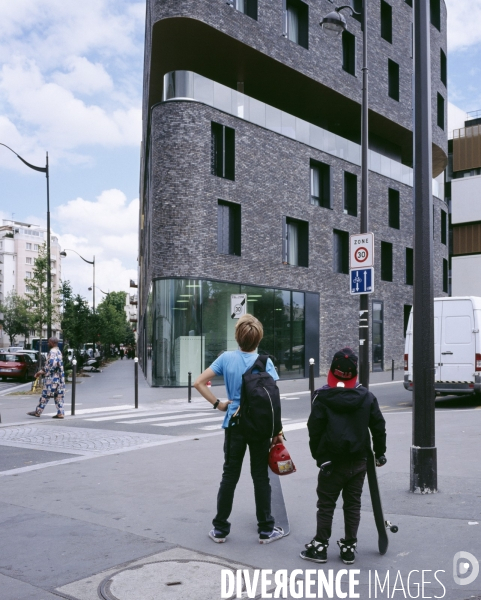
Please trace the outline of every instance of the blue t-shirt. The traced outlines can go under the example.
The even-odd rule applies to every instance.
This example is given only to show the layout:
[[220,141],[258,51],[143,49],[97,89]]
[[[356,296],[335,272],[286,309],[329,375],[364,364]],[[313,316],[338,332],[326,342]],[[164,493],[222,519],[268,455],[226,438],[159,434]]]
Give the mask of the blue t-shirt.
[[[240,404],[242,381],[242,376],[248,369],[252,367],[259,355],[256,353],[248,353],[240,350],[223,352],[209,367],[218,375],[222,375],[224,378],[228,399],[232,401],[229,405],[226,414],[222,427],[227,428],[230,418],[237,410]],[[268,358],[266,366],[266,370],[274,379],[278,381],[279,377],[270,358]]]

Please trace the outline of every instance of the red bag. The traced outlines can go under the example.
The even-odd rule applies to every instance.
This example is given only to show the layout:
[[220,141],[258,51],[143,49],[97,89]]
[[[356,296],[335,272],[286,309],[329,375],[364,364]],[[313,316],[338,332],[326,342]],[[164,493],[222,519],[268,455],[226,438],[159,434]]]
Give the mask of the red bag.
[[297,471],[288,451],[282,443],[278,443],[272,447],[269,453],[269,466],[272,471],[280,476],[290,474]]

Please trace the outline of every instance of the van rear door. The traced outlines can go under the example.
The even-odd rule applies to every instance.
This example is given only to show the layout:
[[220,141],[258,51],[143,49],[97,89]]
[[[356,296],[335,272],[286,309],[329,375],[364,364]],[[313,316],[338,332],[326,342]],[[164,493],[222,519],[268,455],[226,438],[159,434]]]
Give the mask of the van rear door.
[[474,317],[471,300],[442,301],[441,355],[440,380],[447,382],[460,382],[473,381],[475,351]]
[[443,306],[443,301],[434,299],[434,355],[435,377],[435,381],[441,381],[441,362],[442,364],[441,355],[441,329]]

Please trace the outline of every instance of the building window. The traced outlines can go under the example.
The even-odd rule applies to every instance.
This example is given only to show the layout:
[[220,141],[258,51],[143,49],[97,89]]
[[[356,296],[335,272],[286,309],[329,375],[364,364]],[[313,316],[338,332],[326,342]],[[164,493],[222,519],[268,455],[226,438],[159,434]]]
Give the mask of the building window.
[[229,127],[213,122],[211,124],[211,174],[231,180],[235,180],[235,130]]
[[448,261],[447,259],[443,259],[443,292],[448,293]]
[[405,283],[408,285],[413,285],[414,264],[413,263],[413,248],[405,248]]
[[330,166],[327,164],[315,161],[311,161],[310,166],[310,188],[311,204],[326,208],[331,208],[331,191],[330,170]]
[[393,276],[393,261],[392,244],[388,242],[381,241],[381,280],[386,281],[392,282]]
[[285,24],[284,28],[286,37],[293,42],[307,49],[308,47],[308,5],[304,2],[300,0],[285,0]]
[[26,275],[26,279],[31,279],[32,277],[32,272],[28,272],[27,270]]
[[431,24],[435,27],[440,31],[441,29],[441,11],[440,0],[430,0],[430,10]]
[[307,222],[286,217],[283,223],[283,262],[295,266],[308,267],[308,224]]
[[399,101],[399,65],[395,62],[389,59],[388,60],[388,94],[393,100]]
[[408,327],[409,319],[411,313],[412,305],[406,304],[404,306],[404,329],[403,327],[404,334],[404,338],[406,337],[407,327]]
[[411,8],[413,5],[413,0],[405,0],[406,4],[408,4]]
[[218,253],[223,254],[227,254],[241,256],[241,206],[236,204],[220,200],[218,202]]
[[445,245],[447,244],[447,214],[445,211],[441,210],[441,243]]
[[400,192],[397,190],[389,188],[389,204],[388,208],[389,214],[389,227],[397,229],[400,229]]
[[383,302],[379,301],[373,301],[372,306],[372,371],[383,371],[383,315]]
[[438,92],[437,97],[437,123],[440,128],[444,130],[445,124],[444,126],[445,116],[445,101],[443,97]]
[[360,14],[352,14],[352,17],[361,23],[362,23],[362,18],[363,0],[351,0],[351,5],[356,12]]
[[26,264],[32,264],[32,258],[30,257],[26,257]]
[[381,0],[381,37],[387,41],[387,42],[392,43],[392,6],[383,0]]
[[39,250],[39,246],[38,244],[34,244],[34,250],[37,251]]
[[440,53],[440,78],[442,83],[447,87],[447,58],[445,53],[441,48]]
[[342,32],[342,41],[343,61],[342,68],[347,72],[352,75],[356,75],[356,39],[354,35],[347,31]]
[[257,20],[257,0],[229,0],[229,4],[237,10],[256,20]]
[[333,230],[333,271],[337,273],[349,274],[349,233],[344,231],[337,230]]
[[344,213],[353,216],[357,216],[357,176],[354,174],[348,172],[344,172]]
[[27,250],[31,250],[32,248],[32,244],[30,243],[26,243],[26,248]]

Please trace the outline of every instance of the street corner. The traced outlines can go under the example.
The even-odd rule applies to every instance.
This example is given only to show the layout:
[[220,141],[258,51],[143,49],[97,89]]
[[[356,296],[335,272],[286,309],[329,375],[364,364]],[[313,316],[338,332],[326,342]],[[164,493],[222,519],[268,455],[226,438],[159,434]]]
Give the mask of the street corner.
[[[256,570],[251,566],[234,562],[225,558],[180,547],[175,547],[129,563],[125,563],[58,588],[54,591],[60,596],[72,600],[91,600],[96,597],[105,600],[158,600],[166,598],[174,598],[178,600],[213,600],[219,598],[228,598],[245,597],[246,584],[245,579],[249,582],[254,579]],[[223,594],[222,589],[226,590],[230,582],[235,579],[237,573],[241,573],[242,596],[237,596],[235,585],[230,595]]]

